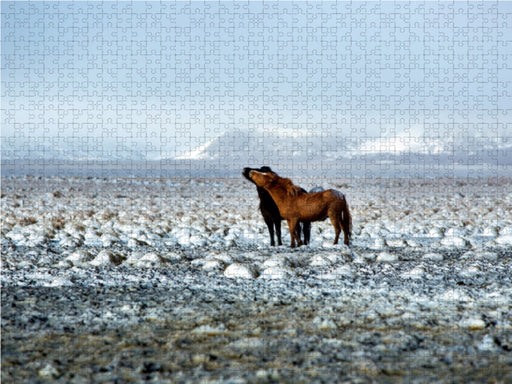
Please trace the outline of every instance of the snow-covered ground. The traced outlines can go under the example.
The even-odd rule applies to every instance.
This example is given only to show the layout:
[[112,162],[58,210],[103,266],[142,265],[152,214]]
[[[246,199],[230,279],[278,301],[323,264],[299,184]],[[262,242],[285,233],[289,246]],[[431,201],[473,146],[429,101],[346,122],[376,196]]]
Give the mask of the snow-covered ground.
[[28,381],[35,377],[66,382],[147,380],[178,382],[218,380],[225,382],[369,381],[392,382],[457,381],[466,378],[512,381],[512,179],[394,179],[296,180],[306,190],[318,185],[341,190],[347,197],[354,221],[353,246],[331,245],[335,234],[328,220],[312,224],[311,245],[291,250],[286,222],[282,226],[284,247],[270,247],[267,230],[259,212],[256,188],[241,177],[228,179],[52,178],[16,177],[2,179],[2,379],[13,382]]

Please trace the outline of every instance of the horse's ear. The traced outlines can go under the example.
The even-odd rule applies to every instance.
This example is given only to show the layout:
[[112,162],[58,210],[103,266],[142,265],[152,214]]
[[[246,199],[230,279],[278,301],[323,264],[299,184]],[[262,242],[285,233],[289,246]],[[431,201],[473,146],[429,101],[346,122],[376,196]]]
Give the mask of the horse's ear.
[[278,179],[277,175],[271,171],[269,172],[265,172],[269,180],[269,181],[273,183],[277,181]]

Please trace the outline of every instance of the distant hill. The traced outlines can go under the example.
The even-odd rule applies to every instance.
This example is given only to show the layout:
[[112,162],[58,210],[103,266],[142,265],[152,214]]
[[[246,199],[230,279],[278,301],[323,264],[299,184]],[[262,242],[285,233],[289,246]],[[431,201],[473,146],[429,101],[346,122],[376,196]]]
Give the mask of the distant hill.
[[[226,174],[235,173],[245,166],[268,165],[289,173],[333,175],[343,177],[357,174],[361,176],[378,175],[412,175],[423,176],[454,173],[471,175],[512,173],[512,142],[510,137],[429,137],[419,132],[410,132],[380,137],[367,137],[355,138],[334,134],[311,133],[297,130],[236,130],[225,132],[216,137],[195,141],[198,145],[180,153],[170,152],[160,152],[147,143],[131,146],[113,143],[106,145],[99,139],[76,138],[62,142],[47,139],[40,144],[16,148],[2,141],[2,165],[3,169],[22,168],[27,164],[34,169],[41,167],[55,167],[70,170],[77,167],[108,170],[108,169],[144,172],[159,172],[168,174],[174,172],[187,172],[197,174],[207,174],[213,172]],[[148,146],[154,150],[144,150],[140,147]]]
[[487,169],[512,165],[512,142],[504,138],[430,138],[419,135],[401,135],[377,138],[348,138],[341,136],[274,131],[268,132],[259,132],[238,131],[227,132],[193,149],[188,153],[175,159],[181,161],[213,163],[222,169],[230,169],[242,165],[255,166],[277,164],[287,168],[323,169],[327,170],[366,165],[370,167],[388,165],[383,168],[397,167],[403,169],[409,166],[419,169],[423,166],[434,170],[435,166],[444,168],[483,167]]

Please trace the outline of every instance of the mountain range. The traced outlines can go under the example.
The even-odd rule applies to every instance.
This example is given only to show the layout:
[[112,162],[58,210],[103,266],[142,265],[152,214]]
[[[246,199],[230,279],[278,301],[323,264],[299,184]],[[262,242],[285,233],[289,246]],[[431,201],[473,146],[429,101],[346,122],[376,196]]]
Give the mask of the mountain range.
[[387,137],[355,138],[333,135],[314,134],[290,132],[276,132],[262,132],[252,133],[245,131],[227,132],[193,149],[188,153],[174,159],[181,161],[194,161],[213,162],[225,169],[242,164],[255,166],[265,164],[281,164],[287,166],[291,164],[299,167],[327,169],[343,164],[364,165],[386,164],[403,166],[456,166],[461,167],[488,166],[512,166],[512,138],[493,137],[467,138],[457,137],[431,138],[421,135],[401,134]]
[[12,150],[2,143],[2,165],[14,166],[37,161],[66,164],[79,163],[99,163],[114,164],[118,167],[129,167],[136,163],[157,164],[157,168],[205,170],[234,171],[246,166],[256,167],[266,165],[285,170],[297,169],[309,173],[335,173],[343,176],[357,172],[361,174],[386,173],[416,173],[427,174],[432,171],[459,169],[463,173],[469,170],[484,171],[488,173],[512,173],[512,137],[461,137],[457,136],[429,137],[420,131],[406,132],[379,137],[350,137],[343,135],[276,129],[272,130],[236,130],[224,132],[213,138],[196,139],[197,145],[182,151],[178,154],[174,151],[159,151],[156,143],[143,149],[134,145],[122,147],[114,143],[104,144],[97,138],[93,140],[78,139],[59,145],[50,141],[46,143]]

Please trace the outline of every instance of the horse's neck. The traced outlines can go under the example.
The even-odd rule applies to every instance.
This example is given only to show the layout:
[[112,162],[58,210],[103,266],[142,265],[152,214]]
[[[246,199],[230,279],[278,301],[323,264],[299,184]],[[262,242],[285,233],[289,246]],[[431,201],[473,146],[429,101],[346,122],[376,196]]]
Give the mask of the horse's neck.
[[257,187],[257,189],[258,195],[260,199],[268,199],[270,195],[268,191],[262,187]]
[[276,204],[280,205],[281,204],[285,204],[286,202],[286,197],[288,193],[288,192],[285,187],[279,186],[275,186],[274,188],[267,190]]

